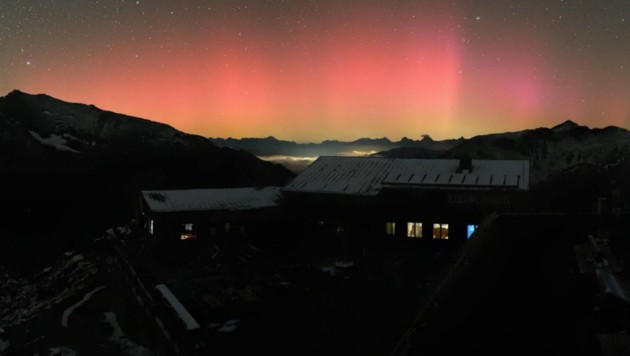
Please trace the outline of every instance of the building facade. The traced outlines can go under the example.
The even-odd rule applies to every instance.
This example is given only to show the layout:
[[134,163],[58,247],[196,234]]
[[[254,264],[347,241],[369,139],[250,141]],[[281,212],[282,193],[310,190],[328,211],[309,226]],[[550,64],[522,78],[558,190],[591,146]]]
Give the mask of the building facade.
[[142,191],[142,201],[145,235],[163,239],[186,239],[235,234],[307,234],[333,239],[337,236],[343,236],[344,244],[355,246],[365,244],[376,239],[394,238],[430,241],[463,241],[470,237],[484,218],[494,212],[512,212],[522,210],[529,186],[529,161],[523,160],[396,159],[366,157],[321,157],[284,187],[215,189],[183,191]]

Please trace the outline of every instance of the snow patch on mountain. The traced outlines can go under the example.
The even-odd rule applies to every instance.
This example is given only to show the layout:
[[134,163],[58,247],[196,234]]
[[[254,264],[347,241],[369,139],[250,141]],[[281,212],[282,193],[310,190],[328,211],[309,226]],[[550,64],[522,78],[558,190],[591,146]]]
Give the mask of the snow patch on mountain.
[[571,121],[567,121],[550,129],[544,128],[507,133],[478,136],[463,142],[448,153],[451,158],[467,157],[481,159],[528,159],[530,163],[530,180],[532,187],[543,182],[552,176],[580,165],[594,165],[606,168],[623,163],[625,159],[630,153],[630,132],[624,129],[612,127],[601,129],[591,129],[587,127],[578,125]]
[[42,144],[56,148],[57,150],[74,153],[81,153],[81,152],[72,148],[68,146],[68,141],[64,137],[57,135],[53,134],[46,138],[44,138],[37,133],[33,131],[29,131],[32,136]]

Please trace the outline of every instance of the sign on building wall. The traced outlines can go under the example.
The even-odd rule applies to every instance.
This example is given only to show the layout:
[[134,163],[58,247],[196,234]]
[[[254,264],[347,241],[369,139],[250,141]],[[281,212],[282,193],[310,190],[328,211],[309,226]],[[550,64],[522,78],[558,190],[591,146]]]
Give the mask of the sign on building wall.
[[512,196],[503,194],[501,195],[486,195],[464,194],[447,194],[447,200],[448,204],[467,205],[512,205],[513,201]]

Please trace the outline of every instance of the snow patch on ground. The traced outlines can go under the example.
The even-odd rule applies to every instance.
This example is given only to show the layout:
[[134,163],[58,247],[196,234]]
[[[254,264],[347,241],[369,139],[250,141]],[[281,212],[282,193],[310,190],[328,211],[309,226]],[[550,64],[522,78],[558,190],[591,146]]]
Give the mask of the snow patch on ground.
[[53,134],[49,138],[44,138],[37,133],[33,131],[29,131],[31,135],[41,143],[45,145],[53,147],[59,150],[74,153],[82,153],[74,149],[68,146],[67,147],[68,142],[64,137]]
[[224,333],[229,333],[233,332],[237,329],[240,322],[241,321],[237,319],[233,319],[225,322],[225,323],[216,331]]
[[[64,328],[68,326],[68,319],[74,310],[81,306],[91,298],[93,294],[105,288],[105,286],[100,286],[89,292],[78,302],[66,309],[63,314],[61,324]],[[74,257],[80,256],[82,255],[77,255]],[[80,260],[83,258],[79,259]]]
[[17,275],[8,274],[0,265],[0,324],[4,328],[19,325],[37,316],[41,312],[61,303],[85,289],[87,282],[97,271],[97,266],[86,258],[68,258],[75,254],[71,253],[56,262],[50,267],[28,279],[22,278]]
[[336,268],[333,264],[333,266],[322,266],[321,269],[322,272],[328,273],[332,276],[335,276],[336,274]]
[[335,265],[336,267],[345,268],[346,268],[354,266],[354,262],[353,261],[337,260],[336,259]]
[[252,244],[248,244],[248,247],[255,251],[265,254],[263,253],[267,253],[265,251],[257,247]]
[[132,232],[131,228],[127,226],[119,226],[117,227],[113,227],[106,230],[102,236],[96,239],[97,240],[105,239],[106,240],[117,240],[121,238],[127,238],[131,236]]
[[4,351],[9,347],[10,343],[10,341],[9,340],[3,341],[5,340],[0,339],[0,353]]
[[68,347],[64,346],[56,346],[58,347],[53,347],[48,349],[48,355],[51,356],[77,356],[78,352]]
[[121,328],[117,320],[116,314],[113,312],[105,312],[104,315],[104,322],[108,323],[113,329],[112,334],[109,339],[120,347],[124,354],[132,356],[150,356],[150,351],[146,347],[139,345],[132,341],[127,338]]

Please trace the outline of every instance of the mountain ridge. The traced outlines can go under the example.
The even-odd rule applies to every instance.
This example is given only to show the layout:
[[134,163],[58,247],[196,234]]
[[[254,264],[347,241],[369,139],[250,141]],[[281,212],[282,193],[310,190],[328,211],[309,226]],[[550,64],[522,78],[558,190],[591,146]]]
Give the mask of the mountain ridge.
[[255,138],[251,137],[238,139],[232,138],[215,138],[211,137],[208,139],[220,147],[229,147],[235,149],[247,151],[258,156],[273,156],[277,155],[288,156],[300,156],[307,157],[327,155],[346,155],[355,152],[366,155],[399,147],[421,147],[428,149],[439,151],[443,151],[451,148],[464,138],[435,141],[431,139],[428,135],[422,135],[422,139],[415,140],[404,137],[397,141],[391,141],[388,137],[376,138],[359,138],[352,141],[324,140],[318,143],[298,143],[294,141],[280,140],[272,136],[261,138]]
[[[285,167],[260,160],[250,153],[218,147],[202,136],[183,133],[168,125],[99,109],[92,105],[68,103],[44,94],[34,95],[14,91],[0,99],[0,173],[5,190],[2,198],[11,207],[4,217],[13,223],[0,226],[0,240],[4,240],[1,256],[8,259],[30,252],[35,266],[40,254],[72,248],[86,239],[98,236],[108,228],[125,224],[137,214],[136,207],[140,190],[209,188],[283,185],[294,176]],[[41,247],[35,251],[29,251],[34,243]],[[23,253],[10,253],[24,249]]]

